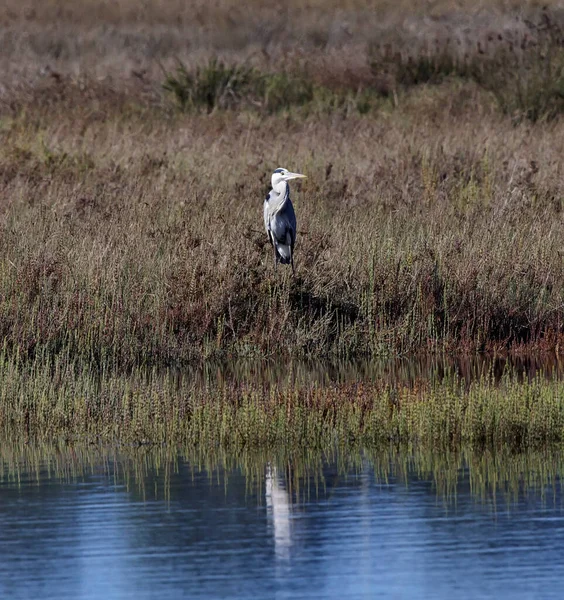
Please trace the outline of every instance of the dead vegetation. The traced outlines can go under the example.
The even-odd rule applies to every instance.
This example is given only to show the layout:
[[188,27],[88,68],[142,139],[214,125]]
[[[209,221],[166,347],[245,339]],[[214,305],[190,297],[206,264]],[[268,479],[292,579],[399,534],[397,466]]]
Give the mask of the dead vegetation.
[[[4,18],[0,35],[10,42],[0,62],[6,66],[6,82],[0,93],[0,331],[8,352],[23,357],[70,355],[94,366],[125,369],[140,365],[167,365],[209,356],[319,355],[382,355],[437,351],[555,350],[561,344],[564,291],[561,158],[563,154],[561,20],[558,12],[527,7],[516,20],[513,6],[491,5],[487,29],[479,11],[456,12],[446,4],[429,18],[414,9],[408,17],[382,3],[389,27],[371,31],[372,8],[361,3],[333,4],[319,20],[320,5],[284,12],[281,24],[246,43],[249,21],[230,27],[226,1],[212,15],[202,2],[194,19],[155,1],[135,18],[128,2],[76,5],[55,0],[49,3],[12,4]],[[296,279],[284,270],[274,275],[261,223],[262,203],[272,169],[281,165],[308,173],[308,181],[293,190],[299,226]],[[251,22],[263,28],[277,8],[258,8]],[[205,43],[192,30],[209,31],[213,22],[214,32]],[[352,37],[334,33],[335,22],[350,29]],[[295,93],[297,82],[310,82]]]

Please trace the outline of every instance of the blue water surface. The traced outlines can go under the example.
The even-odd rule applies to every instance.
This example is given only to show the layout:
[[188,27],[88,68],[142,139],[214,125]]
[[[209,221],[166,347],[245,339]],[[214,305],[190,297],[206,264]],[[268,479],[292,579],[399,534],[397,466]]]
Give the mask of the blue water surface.
[[376,476],[372,465],[359,459],[349,470],[325,461],[314,474],[296,475],[290,463],[281,467],[267,461],[246,476],[241,468],[206,470],[179,456],[169,463],[132,468],[129,459],[95,460],[62,474],[48,464],[24,464],[5,470],[0,487],[0,598],[86,599],[271,598],[428,598],[439,599],[514,598],[561,598],[564,581],[564,514],[559,483],[508,496],[486,487],[478,491],[470,483],[469,468],[460,469],[457,482],[446,493],[437,482],[437,476],[408,471],[402,475]]

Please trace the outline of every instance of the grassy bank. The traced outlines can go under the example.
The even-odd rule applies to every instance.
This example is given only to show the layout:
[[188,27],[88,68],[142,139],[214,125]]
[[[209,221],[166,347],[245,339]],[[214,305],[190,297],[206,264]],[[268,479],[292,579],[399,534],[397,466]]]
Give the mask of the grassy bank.
[[[142,107],[116,92],[108,95],[94,84],[84,90],[73,84],[40,95],[3,118],[1,138],[0,334],[11,348],[31,357],[39,350],[57,353],[65,350],[100,365],[172,364],[203,357],[279,355],[394,355],[425,351],[506,351],[520,348],[557,349],[561,342],[564,291],[561,164],[563,129],[561,121],[517,126],[494,110],[473,84],[452,83],[446,88],[412,91],[402,107],[368,115],[332,116],[258,115],[252,112],[170,113],[155,107]],[[308,181],[293,191],[299,225],[295,280],[284,269],[274,274],[262,224],[262,203],[273,167],[280,164],[308,173]]]
[[[266,2],[252,18],[229,24],[234,4],[224,1],[211,13],[202,2],[190,20],[180,5],[149,2],[139,13],[130,2],[73,5],[57,0],[47,3],[11,3],[0,32],[7,44],[1,59],[6,75],[0,98],[0,334],[8,354],[23,359],[69,357],[93,368],[124,372],[144,366],[165,367],[202,359],[235,356],[384,356],[434,352],[480,352],[560,351],[564,292],[561,157],[563,153],[561,14],[554,10],[491,3],[487,28],[480,11],[439,2],[429,15],[415,6],[356,2],[290,7],[265,37],[264,30],[277,11]],[[308,174],[308,181],[293,190],[299,226],[294,280],[283,269],[274,274],[262,224],[262,204],[273,168],[282,165]]]
[[194,385],[192,378],[170,373],[161,374],[138,371],[125,376],[78,365],[68,358],[38,361],[32,366],[29,361],[18,364],[4,355],[1,360],[0,427],[5,436],[13,435],[30,440],[65,439],[75,441],[169,444],[237,451],[247,448],[271,448],[275,447],[328,449],[335,444],[354,448],[393,443],[416,443],[428,447],[458,447],[461,443],[492,448],[507,445],[514,448],[533,447],[564,440],[564,383],[539,377],[523,384],[509,374],[498,384],[486,378],[467,384],[453,377],[434,382],[422,382],[407,386],[374,383],[319,386],[305,383],[285,386],[222,383],[203,387]]

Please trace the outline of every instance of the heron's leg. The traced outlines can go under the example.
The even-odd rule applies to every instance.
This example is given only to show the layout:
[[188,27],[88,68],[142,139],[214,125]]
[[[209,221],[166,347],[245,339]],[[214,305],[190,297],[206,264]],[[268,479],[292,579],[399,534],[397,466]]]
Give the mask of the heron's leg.
[[290,257],[290,259],[292,270],[293,275],[295,276],[295,272],[293,256],[294,250],[295,234],[291,233]]

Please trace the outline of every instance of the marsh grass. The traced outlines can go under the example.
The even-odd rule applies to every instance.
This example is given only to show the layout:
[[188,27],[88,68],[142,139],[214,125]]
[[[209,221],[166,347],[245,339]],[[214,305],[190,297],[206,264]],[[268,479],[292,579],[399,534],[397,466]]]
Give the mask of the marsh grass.
[[[532,130],[499,117],[487,104],[478,122],[470,105],[482,98],[477,87],[425,89],[396,109],[376,115],[259,115],[248,110],[174,114],[92,82],[86,86],[62,80],[5,112],[1,136],[0,332],[8,350],[31,359],[40,354],[75,356],[100,368],[130,369],[142,365],[171,366],[205,358],[237,356],[395,356],[420,352],[554,350],[561,344],[563,295],[560,153],[562,149],[562,123],[539,124]],[[261,220],[262,200],[268,189],[268,174],[276,164],[297,165],[310,176],[305,185],[292,188],[299,226],[296,254],[297,276],[273,271]],[[447,111],[438,108],[455,93],[460,100]],[[422,110],[429,117],[421,129]]]
[[453,80],[473,81],[493,96],[502,112],[517,122],[523,119],[534,121],[555,119],[564,109],[564,37],[561,23],[549,12],[544,10],[536,22],[524,21],[524,30],[506,39],[502,33],[489,33],[486,41],[478,40],[473,47],[461,49],[452,38],[430,40],[426,39],[406,48],[400,43],[381,43],[369,45],[366,58],[371,77],[350,78],[324,85],[315,72],[275,72],[265,72],[248,64],[227,64],[214,56],[207,63],[190,70],[181,61],[173,71],[165,72],[163,86],[181,110],[187,110],[250,109],[270,113],[297,107],[307,107],[305,114],[324,112],[347,114],[351,109],[362,114],[382,108],[382,99],[393,95],[396,105],[399,97],[411,88],[423,85],[441,85]]
[[[414,6],[412,26],[402,26],[406,16],[386,7],[388,28],[375,28],[374,14],[361,2],[348,5],[347,20],[337,4],[298,7],[266,30],[277,10],[274,5],[256,6],[256,19],[234,28],[231,13],[239,9],[225,0],[215,13],[198,3],[198,20],[156,1],[140,8],[121,0],[119,11],[106,4],[93,22],[93,4],[71,7],[54,0],[28,13],[15,4],[3,22],[5,79],[0,96],[0,329],[6,385],[3,390],[2,423],[28,434],[65,432],[106,439],[202,441],[211,444],[327,443],[331,440],[396,439],[445,444],[452,442],[531,444],[560,437],[560,383],[507,384],[503,394],[488,382],[461,392],[455,385],[426,389],[424,403],[413,390],[400,390],[400,412],[383,389],[264,393],[257,389],[173,392],[169,381],[155,376],[143,387],[140,375],[203,360],[236,357],[380,357],[438,353],[559,353],[562,347],[564,292],[561,158],[563,154],[561,14],[529,7],[527,14],[499,5],[486,29],[481,15],[444,5],[444,17],[429,20]],[[295,279],[283,268],[274,273],[262,223],[262,204],[273,168],[282,165],[308,174],[305,184],[291,188],[298,218]]]
[[473,69],[473,74],[479,84],[492,93],[502,111],[516,120],[527,119],[531,121],[554,119],[564,111],[564,34],[561,25],[547,12],[543,12],[539,23],[529,23],[528,31],[520,40],[499,46],[483,65]]
[[215,109],[257,108],[270,113],[294,106],[302,106],[311,102],[314,97],[314,86],[307,78],[283,73],[274,73],[262,74],[257,69],[244,65],[227,65],[213,57],[208,64],[201,67],[196,67],[194,74],[190,73],[184,64],[180,63],[174,72],[166,73],[163,88],[172,93],[179,108],[185,110],[202,108],[210,112]]
[[379,82],[376,88],[386,95],[422,85],[440,85],[453,79],[474,81],[494,97],[500,110],[517,122],[524,119],[532,121],[555,119],[564,109],[564,37],[560,15],[545,9],[531,20],[524,18],[522,29],[513,32],[488,30],[485,36],[472,40],[463,40],[460,36],[444,35],[432,38],[424,37],[410,46],[399,43],[379,42],[368,47],[368,60],[374,82]]
[[390,443],[415,443],[430,447],[457,447],[461,444],[492,448],[504,445],[517,449],[564,441],[564,383],[539,377],[522,383],[509,373],[499,384],[486,377],[467,385],[455,377],[407,386],[392,386],[375,383],[320,386],[304,384],[286,387],[228,383],[203,387],[194,385],[193,380],[173,374],[137,371],[121,377],[110,371],[99,372],[67,359],[16,362],[3,353],[0,368],[3,384],[0,394],[0,426],[5,435],[15,433],[30,440],[64,439],[75,441],[169,444],[195,447],[232,449],[285,447],[327,449],[336,444],[348,448],[375,446]]

